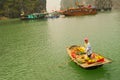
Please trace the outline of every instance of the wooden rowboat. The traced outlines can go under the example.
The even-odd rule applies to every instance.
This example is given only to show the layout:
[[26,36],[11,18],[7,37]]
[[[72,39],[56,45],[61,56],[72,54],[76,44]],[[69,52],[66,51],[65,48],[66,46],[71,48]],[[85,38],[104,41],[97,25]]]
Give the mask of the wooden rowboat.
[[[82,63],[79,62],[75,59],[77,58],[74,58],[71,54],[73,53],[71,52],[75,50],[72,49],[76,47],[77,46],[72,46],[67,48],[67,52],[70,58],[78,65],[83,68],[89,68],[101,66],[105,64],[110,63],[112,61],[109,59],[104,57],[104,61],[99,61],[98,63],[98,61],[91,63],[90,64],[86,61]],[[79,56],[85,56],[87,54],[79,54]],[[98,55],[98,54],[97,53],[97,55]],[[103,56],[102,55],[102,57],[103,57]]]

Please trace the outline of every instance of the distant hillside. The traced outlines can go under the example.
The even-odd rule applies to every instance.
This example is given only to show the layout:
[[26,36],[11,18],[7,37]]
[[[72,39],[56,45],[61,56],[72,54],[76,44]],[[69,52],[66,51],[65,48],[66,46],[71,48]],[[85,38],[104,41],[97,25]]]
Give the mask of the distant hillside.
[[112,0],[113,4],[113,9],[120,9],[120,0]]
[[13,18],[19,17],[22,11],[23,13],[23,10],[25,14],[35,13],[40,12],[43,10],[46,10],[46,0],[0,0],[0,16],[3,16]]
[[67,9],[72,7],[76,7],[75,2],[78,0],[68,0],[70,1],[66,0],[61,0],[61,10]]
[[[80,3],[78,4],[90,4],[94,5],[96,0],[61,0],[61,10],[68,9],[69,8],[76,7],[75,3],[78,2]],[[120,0],[112,0],[113,8],[114,9],[120,9]],[[98,0],[101,1],[104,3],[105,0]]]
[[77,7],[76,3],[81,4],[94,4],[94,1],[92,0],[61,0],[61,10],[68,9],[68,8]]

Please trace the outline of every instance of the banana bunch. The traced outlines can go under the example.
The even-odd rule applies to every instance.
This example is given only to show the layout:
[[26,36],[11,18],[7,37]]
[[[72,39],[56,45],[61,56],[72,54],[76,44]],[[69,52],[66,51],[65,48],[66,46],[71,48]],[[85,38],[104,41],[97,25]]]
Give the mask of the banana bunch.
[[95,56],[96,61],[99,62],[104,62],[104,57],[103,57],[99,55]]
[[86,62],[89,64],[90,64],[97,62],[93,59],[90,59]]
[[77,48],[79,52],[80,50],[81,53],[85,53],[85,48],[83,47],[79,47]]

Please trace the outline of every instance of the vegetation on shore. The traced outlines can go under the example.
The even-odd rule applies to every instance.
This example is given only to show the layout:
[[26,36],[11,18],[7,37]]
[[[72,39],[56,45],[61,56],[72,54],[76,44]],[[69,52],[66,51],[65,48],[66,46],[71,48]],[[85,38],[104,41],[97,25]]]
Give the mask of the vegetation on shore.
[[42,12],[40,11],[46,10],[46,0],[0,0],[0,19],[15,18],[20,17],[20,15],[23,11],[25,14],[37,13]]

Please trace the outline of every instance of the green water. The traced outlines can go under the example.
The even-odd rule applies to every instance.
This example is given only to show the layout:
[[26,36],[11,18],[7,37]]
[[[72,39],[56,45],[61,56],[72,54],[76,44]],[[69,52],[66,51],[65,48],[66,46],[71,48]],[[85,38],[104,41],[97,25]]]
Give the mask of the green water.
[[[100,13],[94,16],[86,16],[74,17],[70,17],[55,19],[41,20],[21,21],[17,19],[15,20],[0,21],[0,80],[120,80],[120,75],[119,77],[120,71],[120,18],[120,12],[116,11],[111,12],[101,13]],[[91,70],[87,70],[80,67],[70,60],[69,56],[67,55],[66,48],[68,46],[76,44],[83,44],[83,41],[84,37],[88,37],[93,48],[93,51],[101,54],[109,58],[113,61],[111,64],[107,64],[103,66],[96,69]]]

